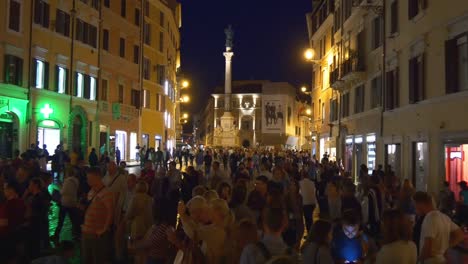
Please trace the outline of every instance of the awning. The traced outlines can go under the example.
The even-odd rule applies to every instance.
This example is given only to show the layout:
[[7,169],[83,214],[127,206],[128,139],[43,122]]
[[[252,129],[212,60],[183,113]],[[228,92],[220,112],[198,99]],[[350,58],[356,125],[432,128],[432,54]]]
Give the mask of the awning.
[[286,142],[286,145],[289,146],[297,146],[298,138],[298,137],[293,136],[289,136]]

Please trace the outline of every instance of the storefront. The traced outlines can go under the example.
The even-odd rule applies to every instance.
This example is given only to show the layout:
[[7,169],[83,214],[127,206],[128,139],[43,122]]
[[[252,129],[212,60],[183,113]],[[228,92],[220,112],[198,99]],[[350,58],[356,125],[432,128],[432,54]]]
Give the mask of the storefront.
[[137,152],[138,150],[136,149],[137,145],[137,133],[135,132],[131,132],[130,135],[130,160],[137,160]]
[[162,151],[163,150],[162,141],[162,137],[160,135],[156,135],[155,138],[155,149],[156,151],[159,147]]
[[[27,100],[4,96],[0,96],[0,158],[6,158],[8,159],[13,158],[14,152],[16,150],[24,151],[27,147],[27,141],[26,139],[28,131],[25,126],[26,120],[27,104]],[[0,93],[8,93],[9,87],[0,86]]]
[[367,166],[368,170],[368,174],[371,175],[372,171],[376,169],[376,135],[372,133],[372,134],[352,136],[352,135],[346,137],[345,141],[344,156],[344,164],[345,172],[349,173],[356,179],[359,174],[360,166],[363,164]]
[[43,120],[38,123],[37,134],[37,140],[39,143],[39,147],[43,148],[44,143],[45,144],[50,155],[53,155],[56,148],[61,142],[61,128],[59,124],[55,121],[51,120]]
[[428,175],[427,176],[428,160],[428,142],[413,142],[412,146],[412,150],[413,155],[412,160],[412,178],[411,180],[413,185],[417,190],[421,190],[423,191],[427,189],[426,183]]
[[395,143],[393,144],[386,144],[385,147],[385,163],[387,167],[390,166],[388,169],[391,169],[395,174],[395,176],[399,177],[403,176],[401,174],[401,144],[399,143]]
[[366,136],[367,150],[367,160],[368,174],[371,175],[372,175],[373,170],[374,170],[377,168],[376,163],[376,136],[373,134],[371,134]]
[[320,153],[319,154],[321,155],[320,160],[325,154],[328,156],[329,160],[331,160],[335,161],[337,153],[336,152],[336,142],[330,137],[321,137],[319,143],[319,149]]
[[126,131],[116,130],[115,133],[115,147],[114,154],[117,147],[120,151],[120,156],[121,160],[127,160],[127,133]]
[[144,148],[148,149],[150,148],[149,141],[149,135],[147,134],[142,134],[142,138],[141,147],[146,147]]
[[14,116],[10,113],[2,113],[0,116],[0,158],[12,158],[14,149],[15,141],[15,134],[17,134],[17,128],[15,128]]

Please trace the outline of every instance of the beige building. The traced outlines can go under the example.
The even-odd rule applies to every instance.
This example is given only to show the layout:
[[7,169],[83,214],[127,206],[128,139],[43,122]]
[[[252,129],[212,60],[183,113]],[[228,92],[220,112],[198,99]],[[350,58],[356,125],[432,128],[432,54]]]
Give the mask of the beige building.
[[465,120],[468,113],[468,66],[467,62],[468,2],[455,0],[447,1],[397,0],[377,1],[362,1],[327,0],[314,2],[314,11],[307,15],[310,43],[315,52],[317,61],[313,61],[312,103],[313,109],[313,134],[317,139],[313,147],[318,156],[327,152],[337,158],[342,158],[347,171],[356,176],[359,164],[367,164],[370,173],[379,164],[391,165],[397,176],[411,180],[417,189],[436,192],[445,180],[449,181],[452,189],[458,191],[456,182],[468,179],[468,162],[464,159],[468,146],[468,126]]
[[36,0],[30,1],[6,0],[0,2],[0,16],[5,17],[0,22],[0,56],[4,61],[0,66],[0,157],[11,157],[15,148],[24,151],[30,143],[47,144],[48,153],[53,153],[56,146],[61,143],[65,149],[75,149],[86,155],[91,148],[102,148],[113,153],[115,147],[119,147],[122,160],[134,160],[136,156],[136,144],[154,146],[158,143],[170,147],[175,145],[175,123],[179,93],[177,87],[176,73],[180,65],[179,47],[180,43],[181,10],[178,1],[102,0]]
[[[273,82],[260,80],[258,81],[234,81],[232,85],[231,104],[231,113],[234,118],[235,136],[235,141],[237,146],[255,147],[273,147],[280,148],[284,147],[297,149],[310,148],[310,144],[307,144],[307,136],[310,140],[309,122],[309,118],[306,113],[306,106],[296,100],[296,88],[285,82]],[[223,87],[217,87],[209,102],[200,115],[200,122],[198,134],[201,138],[200,142],[209,146],[223,146],[221,139],[216,137],[216,130],[222,129],[221,124],[221,118],[225,111],[224,105],[225,97]]]

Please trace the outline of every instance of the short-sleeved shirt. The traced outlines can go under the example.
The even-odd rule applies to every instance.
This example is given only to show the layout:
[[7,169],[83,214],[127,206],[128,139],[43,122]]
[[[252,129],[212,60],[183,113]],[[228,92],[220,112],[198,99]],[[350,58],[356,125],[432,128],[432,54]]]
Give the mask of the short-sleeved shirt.
[[459,229],[459,227],[446,215],[437,210],[435,210],[428,213],[425,217],[422,224],[420,240],[419,247],[420,253],[424,245],[425,238],[432,238],[432,249],[431,256],[441,258],[449,247],[450,233]]
[[[92,199],[91,203],[87,209],[85,214],[84,223],[82,229],[83,233],[88,234],[94,234],[104,228],[108,214],[113,214],[114,195],[106,187],[96,194],[89,194]],[[96,196],[93,198],[94,195]]]

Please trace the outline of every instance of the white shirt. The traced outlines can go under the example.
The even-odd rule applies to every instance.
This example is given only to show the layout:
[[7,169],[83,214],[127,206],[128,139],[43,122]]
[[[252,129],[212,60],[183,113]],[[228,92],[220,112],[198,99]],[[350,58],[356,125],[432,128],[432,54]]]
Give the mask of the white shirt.
[[443,255],[444,255],[449,246],[450,233],[459,229],[459,228],[456,224],[452,222],[450,218],[446,215],[437,210],[435,210],[428,213],[425,217],[422,224],[420,240],[420,253],[424,245],[425,238],[432,238],[432,250],[431,255],[435,257],[430,259],[436,260],[440,259],[442,260],[444,259]]
[[384,245],[377,254],[376,260],[376,264],[392,264],[396,263],[401,264],[413,264],[417,263],[417,251],[415,243],[411,241],[404,241],[400,240],[389,244]]
[[299,182],[300,192],[302,196],[303,200],[303,205],[315,205],[316,203],[316,190],[314,182],[307,178],[303,179]]
[[79,180],[75,177],[70,177],[72,176],[65,178],[62,188],[60,192],[61,194],[61,202],[63,206],[68,207],[72,207],[76,206],[77,202],[77,195],[79,184]]

